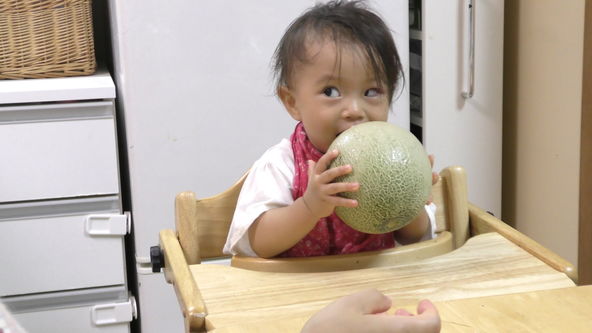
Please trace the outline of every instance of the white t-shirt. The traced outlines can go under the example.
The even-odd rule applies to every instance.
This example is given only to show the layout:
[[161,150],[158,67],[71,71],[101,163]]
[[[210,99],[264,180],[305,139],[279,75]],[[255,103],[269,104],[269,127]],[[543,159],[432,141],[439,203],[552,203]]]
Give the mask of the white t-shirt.
[[[227,238],[223,251],[228,254],[238,254],[257,257],[251,247],[248,235],[248,229],[260,215],[270,209],[284,207],[290,205],[294,202],[291,191],[295,172],[294,167],[294,158],[291,143],[288,139],[284,138],[281,142],[270,148],[254,163],[242,187]],[[430,226],[422,240],[435,238],[435,213],[436,207],[433,203],[426,206],[426,211],[430,220]]]

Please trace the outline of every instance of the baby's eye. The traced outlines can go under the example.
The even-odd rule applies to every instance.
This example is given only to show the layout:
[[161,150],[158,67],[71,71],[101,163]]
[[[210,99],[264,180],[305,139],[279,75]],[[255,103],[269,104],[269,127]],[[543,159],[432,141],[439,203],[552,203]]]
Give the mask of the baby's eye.
[[381,93],[380,89],[374,88],[370,88],[372,89],[368,89],[365,93],[365,96],[368,97],[377,97]]
[[323,94],[327,96],[328,97],[339,97],[340,95],[340,93],[338,89],[334,87],[328,87],[323,90]]

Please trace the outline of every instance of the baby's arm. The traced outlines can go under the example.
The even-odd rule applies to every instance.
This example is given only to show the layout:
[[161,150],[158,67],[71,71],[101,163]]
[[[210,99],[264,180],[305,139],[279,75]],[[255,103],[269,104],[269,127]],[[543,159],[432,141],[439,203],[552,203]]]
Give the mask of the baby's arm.
[[288,206],[269,210],[260,215],[249,229],[249,241],[254,252],[260,257],[269,258],[277,255],[290,248],[307,235],[314,227],[319,219],[330,215],[336,206],[353,207],[357,206],[357,201],[340,197],[335,194],[348,191],[356,191],[360,185],[356,183],[331,183],[335,178],[351,172],[351,165],[328,169],[330,162],[339,155],[337,151],[332,151],[325,154],[316,163],[309,160],[308,185],[306,191],[303,196],[294,201],[294,203]]
[[429,218],[425,209],[422,209],[420,214],[408,225],[396,231],[395,232],[395,238],[397,242],[403,245],[418,242],[425,234],[430,223]]

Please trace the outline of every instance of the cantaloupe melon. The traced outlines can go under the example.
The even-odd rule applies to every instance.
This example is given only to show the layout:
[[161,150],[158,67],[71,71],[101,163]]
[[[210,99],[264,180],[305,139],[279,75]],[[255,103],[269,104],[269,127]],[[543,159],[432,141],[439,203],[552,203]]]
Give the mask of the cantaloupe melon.
[[348,164],[352,166],[352,173],[336,178],[334,182],[357,182],[361,185],[358,191],[339,193],[340,196],[358,200],[358,207],[336,207],[335,212],[346,224],[359,231],[373,234],[390,232],[403,227],[412,221],[422,210],[430,194],[432,183],[432,173],[429,159],[421,143],[408,131],[387,122],[373,121],[354,126],[340,134],[330,146],[329,150],[337,149],[339,154],[329,167],[334,167]]

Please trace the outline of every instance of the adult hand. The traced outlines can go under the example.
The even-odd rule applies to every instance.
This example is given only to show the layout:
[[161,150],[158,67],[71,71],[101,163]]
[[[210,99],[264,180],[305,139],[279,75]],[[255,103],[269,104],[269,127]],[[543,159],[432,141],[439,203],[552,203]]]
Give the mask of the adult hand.
[[441,325],[440,318],[436,308],[430,301],[424,300],[419,303],[417,309],[417,315],[412,314],[405,310],[400,309],[393,314],[385,313],[391,306],[391,299],[374,289],[370,289],[343,297],[330,304],[311,317],[302,329],[301,333],[334,332],[415,332],[426,333],[439,332]]

